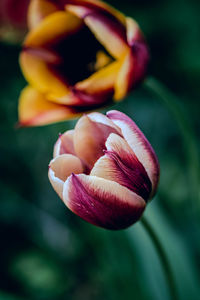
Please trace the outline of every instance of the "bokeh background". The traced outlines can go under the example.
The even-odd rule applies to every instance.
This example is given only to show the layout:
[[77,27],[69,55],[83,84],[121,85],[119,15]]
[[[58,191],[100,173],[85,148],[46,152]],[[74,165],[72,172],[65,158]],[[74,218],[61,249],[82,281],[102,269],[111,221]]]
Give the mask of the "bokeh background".
[[[59,133],[74,127],[75,121],[64,122],[44,127],[30,128],[17,128],[17,109],[19,93],[26,84],[18,64],[20,46],[2,42],[0,44],[0,183],[0,300],[7,300],[98,300],[102,299],[109,300],[133,299],[142,300],[161,300],[170,299],[167,283],[157,254],[151,240],[140,222],[126,230],[117,232],[103,230],[86,223],[71,213],[64,205],[53,190],[47,178],[48,164],[52,156],[53,145]],[[161,167],[161,175],[158,194],[148,206],[145,215],[159,237],[168,256],[174,275],[179,297],[184,300],[200,298],[200,210],[199,187],[199,133],[200,127],[199,116],[200,104],[199,100],[200,92],[200,2],[196,0],[123,0],[107,1],[138,21],[147,39],[151,53],[151,60],[149,68],[149,76],[153,76],[162,82],[177,96],[178,106],[185,117],[184,122],[191,124],[190,130],[181,125],[173,111],[173,100],[171,109],[144,85],[129,95],[125,101],[112,107],[126,113],[133,118],[148,138],[158,155]],[[186,143],[182,140],[186,135]]]

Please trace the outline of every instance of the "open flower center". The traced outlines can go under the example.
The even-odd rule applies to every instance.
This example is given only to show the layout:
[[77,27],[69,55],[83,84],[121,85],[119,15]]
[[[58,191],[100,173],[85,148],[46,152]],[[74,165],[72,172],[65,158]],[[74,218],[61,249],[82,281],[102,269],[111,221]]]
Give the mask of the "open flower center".
[[54,43],[52,40],[52,45],[50,46],[50,50],[53,50],[54,53],[56,53],[59,59],[57,64],[51,64],[50,67],[53,72],[58,76],[67,84],[72,86],[78,82],[83,80],[87,78],[96,71],[97,55],[100,51],[108,58],[108,61],[111,61],[111,57],[106,53],[103,47],[94,36],[88,28],[87,26],[83,26],[76,34],[71,35],[64,38],[60,41]]
[[69,36],[61,41],[57,44],[53,45],[52,48],[58,55],[60,59],[59,65],[52,65],[51,67],[53,71],[60,75],[63,80],[70,85],[74,85],[74,84],[87,78],[93,73],[94,73],[95,69],[96,58],[98,51],[105,51],[101,44],[97,40],[91,32],[85,25],[76,34]]

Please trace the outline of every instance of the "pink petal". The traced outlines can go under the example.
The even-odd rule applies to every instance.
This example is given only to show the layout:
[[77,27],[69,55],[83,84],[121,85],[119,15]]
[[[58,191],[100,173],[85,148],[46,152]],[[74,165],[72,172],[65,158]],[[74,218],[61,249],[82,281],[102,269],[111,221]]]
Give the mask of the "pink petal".
[[67,178],[73,173],[80,174],[78,173],[83,173],[83,166],[79,158],[73,155],[69,154],[65,154],[58,156],[51,161],[49,165],[49,169],[48,176],[51,183],[54,189],[63,200],[62,191],[63,193],[63,185]]
[[110,133],[114,132],[117,133],[117,132],[114,128],[104,124],[95,122],[92,121],[89,116],[85,116],[81,118],[80,118],[75,127],[74,136],[74,148],[77,155],[88,167],[90,170],[94,164],[99,157],[103,155],[103,151],[105,148],[105,142]]
[[144,167],[152,184],[152,192],[151,197],[155,193],[157,186],[159,178],[159,165],[158,160],[154,151],[150,144],[144,135],[133,121],[129,117],[122,113],[118,111],[113,110],[108,112],[107,115],[121,130],[122,134],[129,145],[141,163]]
[[113,229],[113,230],[126,228],[138,220],[141,216],[145,207],[145,202],[142,198],[131,191],[115,182],[96,177],[83,174],[77,175],[72,174],[67,180],[64,185],[63,192],[63,200],[69,209],[86,221],[98,226],[109,229]]
[[60,135],[56,143],[55,142],[54,151],[53,157],[55,157],[62,154],[71,154],[75,155],[75,152],[73,142],[73,138],[74,130],[69,130],[65,132],[66,133]]
[[97,112],[93,112],[89,114],[88,113],[88,117],[94,122],[95,122],[109,126],[114,129],[121,135],[121,131],[119,127],[114,124],[108,117],[101,113]]
[[134,153],[126,141],[118,135],[111,133],[106,142],[107,151],[105,151],[106,154],[97,161],[91,171],[90,175],[95,176],[114,181],[134,192],[141,197],[146,201],[148,200],[151,192],[151,182],[143,166],[139,161]]

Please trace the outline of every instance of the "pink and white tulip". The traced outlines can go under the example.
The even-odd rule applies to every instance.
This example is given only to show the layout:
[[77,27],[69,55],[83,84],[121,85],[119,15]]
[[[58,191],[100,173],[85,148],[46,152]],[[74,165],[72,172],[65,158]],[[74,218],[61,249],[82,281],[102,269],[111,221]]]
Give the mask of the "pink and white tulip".
[[54,156],[49,165],[49,179],[53,187],[68,208],[83,219],[88,222],[101,227],[114,230],[126,228],[140,219],[148,201],[156,192],[159,176],[159,164],[155,153],[150,144],[138,127],[128,116],[118,111],[108,111],[106,116],[100,113],[95,112],[81,117],[77,123],[74,130],[70,130],[61,135],[54,146]]

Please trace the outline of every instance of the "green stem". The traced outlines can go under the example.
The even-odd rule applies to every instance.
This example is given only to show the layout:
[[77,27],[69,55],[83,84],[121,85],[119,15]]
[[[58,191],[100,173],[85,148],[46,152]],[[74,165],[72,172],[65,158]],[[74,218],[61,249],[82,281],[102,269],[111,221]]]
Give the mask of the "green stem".
[[174,117],[176,121],[182,136],[183,144],[187,159],[189,167],[188,178],[190,189],[190,196],[193,201],[199,197],[199,156],[197,148],[196,139],[192,126],[187,116],[187,114],[184,110],[176,96],[172,93],[161,83],[153,77],[148,77],[144,83],[145,87],[156,95],[160,101],[164,104]]
[[152,227],[147,220],[143,217],[141,220],[141,221],[143,225],[150,237],[157,251],[157,253],[160,259],[161,265],[162,263],[163,268],[168,284],[170,292],[171,298],[173,300],[177,300],[178,298],[175,283],[173,277],[172,271],[166,254],[164,249],[160,241],[157,236]]

